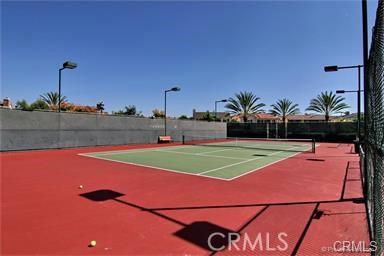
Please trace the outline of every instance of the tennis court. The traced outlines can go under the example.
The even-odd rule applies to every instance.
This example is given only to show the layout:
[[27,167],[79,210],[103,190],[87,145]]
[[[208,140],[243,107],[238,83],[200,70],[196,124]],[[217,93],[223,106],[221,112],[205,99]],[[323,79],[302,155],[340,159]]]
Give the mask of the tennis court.
[[152,168],[166,171],[177,172],[191,175],[228,180],[232,180],[303,152],[312,154],[315,150],[315,145],[314,141],[305,139],[297,140],[241,138],[221,138],[195,137],[183,136],[183,145],[154,148],[133,150],[113,151],[80,154],[80,155],[89,157]]
[[[3,254],[33,255],[186,255],[240,255],[277,255],[318,255],[327,247],[333,248],[334,241],[344,240],[369,243],[364,204],[362,200],[361,180],[358,155],[353,153],[353,146],[348,144],[316,143],[316,153],[312,153],[310,141],[255,140],[227,138],[223,139],[185,139],[183,144],[176,142],[170,145],[145,144],[56,150],[43,150],[2,153],[3,201]],[[217,251],[209,247],[207,242],[211,233],[219,232],[227,236],[233,233],[241,234],[240,244],[248,237],[253,240],[262,235],[262,247],[253,249],[246,247],[247,251],[230,248],[227,240],[215,239],[215,247],[225,246],[223,251]],[[285,233],[288,246],[285,251],[265,251],[268,234],[273,248],[279,243],[278,236],[281,232]],[[90,241],[97,241],[96,247],[89,247]],[[220,170],[202,173],[215,168]],[[151,164],[153,168],[141,166]],[[161,171],[169,167],[171,171]]]

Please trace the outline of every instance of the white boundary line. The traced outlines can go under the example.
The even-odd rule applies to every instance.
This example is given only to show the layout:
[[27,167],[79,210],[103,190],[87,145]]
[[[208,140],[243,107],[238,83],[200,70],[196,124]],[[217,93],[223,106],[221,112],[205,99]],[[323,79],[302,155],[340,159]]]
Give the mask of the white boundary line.
[[[231,157],[215,155],[207,155],[200,153],[201,154],[196,153],[192,153],[182,152],[167,150],[158,150],[153,152],[169,153],[178,154],[187,155],[203,157],[218,158],[230,159],[239,160],[249,160],[246,158],[241,158]],[[208,152],[205,153],[209,154],[208,153],[216,152],[218,151],[212,151]]]
[[[241,174],[235,177],[227,179],[229,181],[231,181],[246,175],[249,174],[250,174],[258,170],[262,169],[266,167],[274,164],[279,162],[290,158],[302,153],[305,153],[303,152],[298,152],[290,156],[288,156],[283,158],[270,163],[257,168]],[[209,177],[208,175],[207,177]]]
[[[307,152],[305,151],[301,152],[298,152],[290,156],[285,157],[281,159],[275,161],[265,165],[252,170],[244,173],[232,178],[226,180],[231,181],[246,175],[261,169],[274,164],[281,161],[285,160],[300,154],[303,153]],[[317,147],[321,145],[322,144],[316,144],[315,147]],[[280,151],[283,152],[285,151]],[[208,175],[207,177],[209,177]]]
[[184,148],[188,148],[193,147],[192,145],[188,146],[189,145],[177,145],[175,146],[168,146],[156,147],[137,149],[134,148],[130,149],[115,150],[109,151],[92,152],[82,153],[77,154],[80,155],[84,155],[86,156],[94,154],[101,155],[119,154],[124,153],[135,153],[151,151],[155,151],[161,149],[176,148],[180,148],[180,147]]
[[[188,148],[192,148],[196,146],[192,145],[179,145],[177,146],[173,146],[159,147],[140,149],[128,149],[124,150],[106,151],[94,152],[80,153],[77,155],[86,155],[84,156],[93,155],[101,156],[105,155],[126,154],[136,153],[147,152],[170,152],[173,150],[166,150],[168,149],[172,149],[177,148],[175,149],[183,148],[181,149]],[[235,148],[231,148],[231,149],[218,150],[210,151],[199,153],[189,153],[188,154],[201,155],[214,152],[224,151],[228,150],[232,150]],[[188,153],[187,152],[180,152],[186,154]]]
[[233,148],[229,149],[223,149],[219,150],[209,151],[195,154],[198,155],[203,155],[211,153],[221,152],[226,151],[234,150],[236,148]]
[[[234,166],[249,162],[265,157],[268,157],[279,153],[286,152],[284,151],[279,151],[262,157],[258,157],[249,159],[244,161],[232,164],[221,167],[206,171],[200,173],[198,174],[203,174],[216,171],[219,170]],[[290,150],[295,148],[297,147],[292,147],[288,149],[286,150]]]
[[[259,159],[264,157],[258,157],[247,160],[222,167],[202,172],[198,173],[191,173],[164,168],[153,166],[134,163],[130,162],[108,159],[101,157],[90,155],[88,154],[96,154],[99,152],[85,153],[80,153],[76,155],[83,156],[93,158],[106,161],[109,161],[138,166],[143,167],[172,172],[175,173],[183,174],[202,177],[207,178],[216,179],[226,181],[231,181],[266,167],[274,164],[281,161],[288,159],[297,155],[305,152],[303,152],[298,152],[290,156],[288,156],[270,163],[249,171],[241,174],[232,178],[223,178],[204,175],[206,173],[229,167],[243,163]],[[154,148],[150,148],[147,150],[135,150],[135,149],[115,151],[105,151],[100,155],[109,155],[107,152],[119,154],[122,153],[129,153],[124,151],[143,152],[148,152],[155,151],[166,152],[166,150],[163,151],[159,150],[154,150]],[[189,147],[194,147],[192,146],[179,145],[181,146],[161,147],[158,148]],[[284,153],[286,151],[279,151],[266,156],[266,157],[280,153]],[[289,149],[293,149],[297,147],[293,147]],[[209,153],[208,151],[203,153]],[[232,150],[231,148],[227,150]]]
[[200,177],[205,178],[209,178],[221,180],[225,181],[229,181],[229,179],[222,178],[218,177],[213,177],[200,175],[197,173],[191,173],[173,170],[171,169],[164,168],[153,166],[140,164],[129,162],[122,161],[118,160],[108,159],[100,157],[93,156],[89,155],[79,154],[77,155],[88,157],[102,160],[126,164],[149,168],[159,170],[171,172],[181,174],[191,175]]
[[[223,158],[239,160],[246,160],[246,158],[240,158],[224,156],[212,155],[207,155],[210,153],[226,151],[230,150],[234,150],[234,148],[228,149],[216,150],[199,153],[177,152],[179,151],[167,150],[168,149],[179,148],[182,146],[173,146],[169,147],[166,147],[152,148],[140,150],[136,150],[134,149],[130,150],[110,151],[103,152],[97,153],[98,152],[92,153],[81,153],[77,155],[88,156],[94,156],[92,155],[100,156],[104,156],[120,154],[131,154],[135,153],[152,152],[158,152],[171,153],[187,155],[198,156],[216,158]],[[181,148],[190,148],[194,146],[192,146],[185,146]],[[162,148],[166,148],[165,150],[161,150]]]
[[213,169],[201,172],[198,174],[202,175],[206,173],[212,172],[223,169],[234,166],[249,162],[262,158],[263,157],[255,157],[257,158],[253,158],[249,159],[239,162],[227,165]]

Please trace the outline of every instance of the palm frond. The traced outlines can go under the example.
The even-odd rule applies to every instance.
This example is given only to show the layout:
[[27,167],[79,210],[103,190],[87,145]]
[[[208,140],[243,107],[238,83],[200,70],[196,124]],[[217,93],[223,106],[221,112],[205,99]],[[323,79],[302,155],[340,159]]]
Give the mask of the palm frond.
[[228,102],[225,106],[229,111],[232,114],[237,114],[242,116],[244,120],[245,121],[246,121],[248,116],[252,114],[259,113],[263,111],[262,108],[266,105],[263,103],[259,103],[260,99],[260,98],[255,95],[251,92],[243,91],[245,92],[236,93],[234,98],[230,98],[229,97]]
[[326,91],[321,93],[317,96],[317,97],[311,100],[309,106],[306,110],[311,111],[317,112],[318,113],[323,114],[327,117],[332,114],[348,108],[350,107],[345,103],[344,104],[345,99],[344,97],[338,96],[331,91],[330,92]]
[[[46,103],[50,106],[57,106],[59,103],[59,94],[56,92],[49,92],[42,95],[40,95],[40,98]],[[67,102],[67,97],[65,96],[61,96],[61,98],[60,103],[64,103]]]
[[292,101],[285,98],[283,99],[279,99],[276,103],[271,105],[272,109],[270,111],[272,114],[282,116],[284,120],[287,115],[291,115],[298,114],[299,112],[298,104],[294,104]]

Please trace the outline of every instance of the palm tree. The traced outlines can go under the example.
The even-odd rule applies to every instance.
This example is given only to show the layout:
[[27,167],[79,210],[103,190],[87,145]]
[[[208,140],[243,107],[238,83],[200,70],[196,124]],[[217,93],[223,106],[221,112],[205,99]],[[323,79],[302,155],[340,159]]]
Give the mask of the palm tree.
[[260,109],[266,105],[263,103],[256,103],[261,99],[255,95],[251,92],[244,91],[237,94],[235,94],[235,98],[228,98],[228,103],[224,106],[228,109],[230,113],[234,114],[238,114],[242,116],[244,122],[247,122],[249,114],[261,113],[264,110]]
[[15,108],[17,109],[26,110],[24,111],[28,110],[32,110],[30,108],[30,106],[25,99],[21,100],[18,100],[16,103]]
[[124,114],[127,115],[134,116],[138,114],[139,114],[135,105],[131,105],[123,107],[125,108]]
[[331,91],[331,92],[326,91],[320,94],[315,98],[310,101],[310,105],[309,106],[306,110],[310,111],[314,111],[318,113],[321,113],[325,115],[325,121],[328,122],[329,120],[330,114],[341,111],[341,110],[349,108],[347,104],[343,102],[345,99],[344,97],[338,96]]
[[[58,106],[59,102],[59,94],[56,92],[49,92],[42,95],[40,95],[41,99],[45,102],[51,107],[49,108],[55,108]],[[60,103],[64,103],[67,102],[67,97],[65,96],[61,96],[61,99]]]
[[210,113],[212,112],[207,111],[206,112],[202,118],[202,120],[206,120],[206,121],[210,122],[215,120],[215,117]]
[[158,118],[164,118],[165,116],[164,110],[163,112],[162,110],[155,108],[157,109],[152,110],[153,116],[153,117]]
[[282,117],[282,121],[285,123],[287,115],[294,115],[299,113],[299,111],[298,104],[293,104],[293,102],[292,101],[285,98],[282,99],[279,99],[276,103],[271,105],[272,109],[270,112],[275,115],[278,115]]

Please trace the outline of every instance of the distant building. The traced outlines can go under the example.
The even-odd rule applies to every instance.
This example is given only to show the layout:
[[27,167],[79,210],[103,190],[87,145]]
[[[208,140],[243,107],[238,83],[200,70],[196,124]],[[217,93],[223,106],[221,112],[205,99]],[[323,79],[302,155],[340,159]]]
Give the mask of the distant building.
[[[333,121],[338,122],[357,122],[358,117],[357,113],[352,113],[346,112],[345,114],[337,117],[334,117]],[[361,122],[362,122],[364,117],[363,116],[364,113],[361,113]]]
[[[270,113],[264,113],[250,114],[247,118],[247,122],[254,123],[279,123],[283,122],[281,116],[274,115]],[[307,122],[325,122],[325,115],[313,114],[309,114],[305,113],[307,114],[289,115],[286,118],[286,122],[292,123]],[[242,114],[239,114],[231,116],[228,112],[217,112],[217,118],[222,122],[227,122],[232,121],[239,122],[243,122]],[[350,120],[356,118],[356,114],[349,114],[341,116],[330,116],[329,122],[337,122],[341,121]],[[193,108],[193,116],[192,116],[194,120],[202,120],[207,116],[207,111],[203,112],[198,112]],[[209,112],[212,117],[214,116],[214,112]]]
[[[272,123],[281,122],[281,117],[277,116],[267,113],[259,113],[257,114],[252,114],[247,116],[248,121],[246,122],[259,123]],[[239,115],[232,116],[231,120],[238,122],[243,122],[243,118],[241,114],[237,114]]]
[[6,99],[5,97],[1,103],[0,101],[0,108],[12,109],[12,104],[10,98],[6,97]]
[[282,120],[280,116],[276,116],[268,113],[258,113],[260,114],[255,114],[253,117],[255,122],[264,123],[272,123],[281,122],[281,120]]
[[[301,114],[297,115],[291,115],[287,116],[287,122],[291,122],[289,123],[296,122],[325,122],[325,115],[311,114]],[[329,121],[331,122],[337,119],[339,117],[335,116],[330,116]]]
[[[226,122],[230,120],[231,118],[229,113],[225,112],[218,112],[217,111],[216,116],[221,122]],[[192,118],[195,120],[204,120],[205,116],[207,115],[207,111],[203,112],[198,112],[194,109],[193,108],[193,113]],[[214,112],[210,112],[208,111],[213,118],[215,115],[215,113]]]
[[[247,117],[248,121],[246,122],[257,123],[278,123],[282,122],[282,118],[281,116],[277,116],[269,113],[260,113],[256,114],[252,114]],[[298,115],[291,115],[286,117],[286,122],[294,123],[303,122],[325,122],[325,115],[309,114],[300,114]],[[238,114],[240,115],[235,115],[231,117],[231,120],[238,122],[243,122],[243,120],[242,115]],[[330,116],[329,122],[341,121],[340,120],[341,117],[335,116]]]

